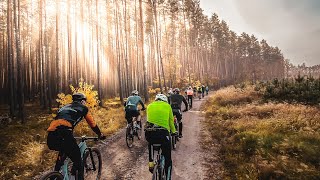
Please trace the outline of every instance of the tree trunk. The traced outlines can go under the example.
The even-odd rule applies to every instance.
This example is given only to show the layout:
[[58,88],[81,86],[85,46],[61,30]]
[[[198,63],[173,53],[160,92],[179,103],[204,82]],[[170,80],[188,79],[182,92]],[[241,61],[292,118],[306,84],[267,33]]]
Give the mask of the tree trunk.
[[[23,124],[24,123],[25,123],[24,96],[24,85],[23,68],[24,70],[23,63],[21,57],[21,52],[20,35],[20,31],[18,21],[17,13],[16,0],[14,0],[14,24],[15,28],[16,44],[17,63],[18,82],[18,86],[19,104],[19,114]],[[20,9],[18,4],[18,10]]]
[[143,69],[143,81],[144,93],[145,101],[148,102],[149,100],[148,92],[147,81],[146,67],[144,53],[144,36],[143,19],[143,13],[142,4],[142,0],[139,0],[140,14],[140,29],[141,35],[140,40],[141,54]]
[[8,57],[8,72],[9,86],[10,96],[9,100],[10,110],[10,116],[13,117],[15,113],[14,112],[15,101],[15,97],[14,97],[16,93],[15,94],[14,81],[14,74],[13,59],[13,55],[12,44],[11,43],[13,38],[11,35],[11,33],[12,27],[10,26],[12,18],[12,14],[11,13],[12,11],[10,5],[11,7],[11,0],[8,0],[7,3],[7,29],[8,43],[7,41],[8,49],[7,55]]

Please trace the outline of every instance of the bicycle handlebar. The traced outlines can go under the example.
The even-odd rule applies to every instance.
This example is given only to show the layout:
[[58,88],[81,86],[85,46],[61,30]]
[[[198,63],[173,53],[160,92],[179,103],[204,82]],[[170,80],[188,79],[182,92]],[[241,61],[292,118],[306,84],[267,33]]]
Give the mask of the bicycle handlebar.
[[75,139],[80,140],[83,142],[83,141],[90,140],[98,141],[100,139],[97,137],[88,137],[84,135],[85,136],[78,137],[74,137]]

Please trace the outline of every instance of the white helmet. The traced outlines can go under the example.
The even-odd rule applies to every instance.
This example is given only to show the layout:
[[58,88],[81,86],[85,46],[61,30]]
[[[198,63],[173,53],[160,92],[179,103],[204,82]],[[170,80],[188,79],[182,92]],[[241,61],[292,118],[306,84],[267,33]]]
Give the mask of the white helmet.
[[132,95],[138,95],[139,92],[137,90],[133,90],[132,93]]
[[157,94],[155,98],[155,100],[160,100],[166,102],[168,102],[168,99],[166,95],[162,94]]

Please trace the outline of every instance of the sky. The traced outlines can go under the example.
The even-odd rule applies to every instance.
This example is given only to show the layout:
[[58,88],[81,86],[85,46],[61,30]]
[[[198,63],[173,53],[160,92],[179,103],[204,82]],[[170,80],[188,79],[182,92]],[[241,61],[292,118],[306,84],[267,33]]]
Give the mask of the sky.
[[278,46],[281,50],[285,58],[289,59],[295,65],[305,63],[309,66],[320,64],[320,0],[200,0],[201,7],[208,16],[215,12],[222,19],[226,21],[231,29],[239,34],[245,32],[249,34],[253,34],[260,39],[265,39],[272,46]]

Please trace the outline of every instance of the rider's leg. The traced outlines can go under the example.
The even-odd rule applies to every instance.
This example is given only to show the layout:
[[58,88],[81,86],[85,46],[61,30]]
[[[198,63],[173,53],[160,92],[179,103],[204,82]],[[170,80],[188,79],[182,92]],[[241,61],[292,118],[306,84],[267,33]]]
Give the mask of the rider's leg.
[[149,144],[148,142],[148,146],[149,158],[149,162],[153,162],[153,159],[151,149],[152,151],[151,147],[152,147],[150,142]]
[[183,126],[182,121],[182,115],[180,112],[177,116],[177,119],[179,123],[179,136],[180,138],[183,137],[182,134],[182,130]]
[[136,114],[137,119],[137,123],[139,126],[140,129],[141,127],[141,116],[139,111],[137,111]]
[[[165,159],[165,170],[167,175],[168,175],[168,171],[170,166],[172,170],[172,166],[171,151],[171,145],[169,136],[168,132],[164,132],[163,135],[163,142],[161,146],[162,150],[162,154],[164,155]],[[170,176],[171,178],[171,174],[170,173]],[[171,173],[173,171],[169,172]]]
[[131,111],[127,110],[124,112],[126,112],[125,117],[127,121],[127,122],[129,125],[132,121],[132,115]]
[[60,170],[62,165],[64,164],[64,159],[65,161],[66,157],[65,153],[63,153],[62,148],[64,139],[61,133],[63,130],[57,129],[59,130],[49,132],[47,138],[47,144],[50,150],[52,150],[59,151],[59,152],[54,169],[55,171],[59,171]]
[[58,155],[54,169],[54,171],[59,171],[63,165],[66,158],[67,158],[66,154],[61,151],[60,151]]
[[72,160],[73,164],[73,170],[78,172],[78,180],[83,180],[83,163],[81,159],[81,153],[77,143],[74,137],[73,136],[72,131],[66,130],[66,132],[64,138],[65,138],[64,151],[68,157]]
[[148,147],[149,159],[149,164],[148,162],[149,170],[152,174],[153,172],[154,164],[153,160],[152,147],[153,142],[152,135],[153,132],[147,131],[146,130],[145,135],[146,139],[148,143]]

